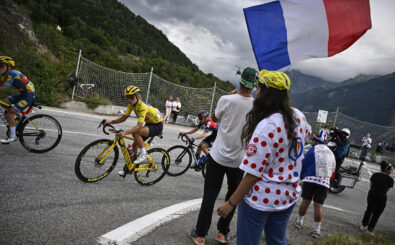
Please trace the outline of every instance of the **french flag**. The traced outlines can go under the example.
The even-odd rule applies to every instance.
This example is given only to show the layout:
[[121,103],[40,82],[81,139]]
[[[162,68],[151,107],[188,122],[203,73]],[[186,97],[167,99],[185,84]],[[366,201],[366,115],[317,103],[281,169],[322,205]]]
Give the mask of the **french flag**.
[[343,51],[349,47],[361,37],[367,30],[371,29],[371,21],[369,0],[280,0],[243,9],[252,45],[259,69],[276,70],[297,62],[303,60],[316,57],[329,57]]

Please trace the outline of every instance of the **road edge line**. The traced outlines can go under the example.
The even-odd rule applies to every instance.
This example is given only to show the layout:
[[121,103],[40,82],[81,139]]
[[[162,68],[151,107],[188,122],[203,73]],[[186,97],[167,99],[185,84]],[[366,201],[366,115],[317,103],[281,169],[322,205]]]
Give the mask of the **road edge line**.
[[107,244],[116,245],[128,244],[139,239],[157,227],[165,223],[184,215],[189,212],[199,209],[203,198],[199,198],[180,203],[170,206],[149,214],[130,222],[111,231],[101,236],[97,240],[98,244],[107,245]]

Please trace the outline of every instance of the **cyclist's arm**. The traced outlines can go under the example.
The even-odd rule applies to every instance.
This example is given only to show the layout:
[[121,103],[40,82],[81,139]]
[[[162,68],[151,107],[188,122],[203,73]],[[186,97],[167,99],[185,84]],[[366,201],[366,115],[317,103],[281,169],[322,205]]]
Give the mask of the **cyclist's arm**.
[[196,137],[195,136],[195,140],[201,139],[206,137],[208,132],[206,131],[205,130],[202,134]]
[[200,128],[197,127],[193,128],[193,129],[189,131],[184,133],[184,134],[188,134],[186,135],[191,134],[192,134],[198,131],[198,129]]
[[116,119],[112,120],[106,121],[106,124],[117,124],[125,121],[128,117],[129,116],[124,115]]

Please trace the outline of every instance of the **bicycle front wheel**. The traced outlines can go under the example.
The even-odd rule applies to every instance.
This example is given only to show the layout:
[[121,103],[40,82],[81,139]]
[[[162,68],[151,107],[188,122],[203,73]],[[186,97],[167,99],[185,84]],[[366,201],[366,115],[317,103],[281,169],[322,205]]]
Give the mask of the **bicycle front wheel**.
[[177,176],[181,175],[186,172],[189,168],[192,162],[192,155],[190,151],[187,147],[180,145],[175,145],[167,150],[171,160],[170,166],[167,172],[170,176]]
[[170,159],[168,154],[165,149],[159,148],[152,148],[147,151],[148,157],[145,161],[137,165],[134,171],[134,176],[137,182],[142,185],[146,186],[155,184],[163,178],[166,174],[169,168],[170,164]]
[[31,152],[38,153],[44,153],[49,151],[56,147],[59,143],[62,137],[62,128],[59,122],[53,117],[48,115],[43,114],[39,114],[28,118],[24,121],[20,127],[18,136],[21,143],[24,148]]
[[116,165],[119,155],[119,151],[116,145],[112,151],[110,151],[113,141],[106,139],[99,139],[89,144],[81,151],[76,160],[75,165],[75,174],[81,181],[86,182],[96,182],[102,179],[108,175],[112,171]]

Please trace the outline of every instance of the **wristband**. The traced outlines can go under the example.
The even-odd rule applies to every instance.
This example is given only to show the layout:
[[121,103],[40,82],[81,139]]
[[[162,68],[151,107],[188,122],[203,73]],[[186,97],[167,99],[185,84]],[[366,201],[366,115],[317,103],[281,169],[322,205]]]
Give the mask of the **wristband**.
[[229,198],[228,202],[231,207],[232,205],[232,208],[235,208],[235,204],[234,206],[230,201],[230,200]]

